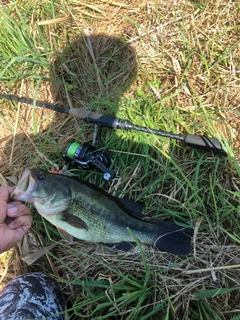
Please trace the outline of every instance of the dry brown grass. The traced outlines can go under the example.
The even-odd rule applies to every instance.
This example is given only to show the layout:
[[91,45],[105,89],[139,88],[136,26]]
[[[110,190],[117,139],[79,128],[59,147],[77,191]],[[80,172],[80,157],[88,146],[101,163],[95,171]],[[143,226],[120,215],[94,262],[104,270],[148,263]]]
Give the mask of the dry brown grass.
[[[196,257],[190,260],[181,258],[177,258],[166,253],[157,252],[149,247],[143,247],[145,256],[151,271],[151,280],[159,284],[160,287],[167,288],[165,292],[153,287],[154,293],[154,297],[149,309],[166,298],[165,293],[167,292],[168,296],[173,303],[175,310],[175,319],[183,318],[188,319],[188,312],[184,313],[185,308],[194,304],[194,293],[217,288],[240,286],[240,281],[236,277],[236,273],[239,268],[239,260],[240,256],[239,247],[235,245],[218,246],[211,243],[211,239],[207,242],[204,238],[208,236],[204,234],[201,239],[197,238],[198,244],[196,250]],[[63,247],[58,251],[58,257],[72,269],[73,275],[57,263],[56,268],[60,276],[68,280],[86,279],[86,269],[88,276],[88,280],[106,279],[112,284],[117,286],[121,281],[121,277],[116,273],[110,271],[101,264],[106,262],[111,268],[115,268],[117,272],[124,274],[135,274],[144,278],[145,271],[140,252],[137,248],[133,252],[125,253],[120,253],[112,252],[102,246],[89,246],[82,242],[76,245],[74,249],[79,250],[79,254],[74,250],[75,261],[71,261],[71,256],[73,252]],[[224,297],[216,297],[213,302],[222,317],[228,318],[232,314],[238,315],[239,309],[239,293],[234,291]],[[65,294],[71,298],[76,297],[80,285],[76,286],[71,285],[65,287]],[[96,257],[101,262],[96,262]],[[229,265],[233,266],[231,269]]]
[[[93,0],[86,3],[74,0],[69,7],[71,25],[68,20],[71,37],[66,43],[67,48],[57,53],[52,57],[54,78],[66,81],[67,86],[42,81],[38,94],[39,100],[50,102],[58,102],[63,105],[73,107],[99,108],[103,111],[113,105],[123,95],[134,97],[136,87],[143,88],[147,81],[151,81],[156,101],[161,97],[166,97],[165,104],[171,105],[172,101],[181,107],[179,112],[189,116],[189,124],[200,115],[201,105],[205,106],[209,115],[220,121],[215,123],[216,128],[228,139],[232,139],[236,157],[240,161],[239,143],[240,139],[240,82],[239,78],[240,66],[239,43],[228,54],[227,50],[236,44],[239,38],[239,17],[240,5],[238,1],[142,1],[130,1],[118,2]],[[216,233],[215,226],[211,226],[210,219],[208,228],[213,233],[199,232],[196,226],[194,242],[194,256],[188,259],[177,258],[166,253],[157,252],[147,246],[143,248],[151,273],[151,284],[158,283],[153,289],[152,302],[149,306],[149,310],[164,299],[167,292],[172,307],[171,312],[172,319],[190,319],[188,309],[198,310],[198,300],[193,297],[194,293],[217,288],[240,286],[240,246],[219,229]],[[37,109],[35,122],[38,126],[38,136],[33,135],[33,118],[32,109],[20,104],[17,111],[10,103],[3,101],[1,111],[3,116],[0,120],[0,181],[2,185],[15,183],[20,170],[27,165],[40,164],[45,167],[58,169],[61,164],[60,154],[64,147],[78,135],[85,142],[92,136],[91,127],[77,120],[42,109]],[[112,285],[116,285],[122,281],[118,274],[110,271],[106,265],[125,275],[132,274],[144,278],[145,266],[138,249],[129,253],[118,253],[103,246],[76,241],[70,248],[64,242],[60,243],[48,257],[48,262],[40,260],[46,270],[50,268],[56,277],[69,280],[84,279],[92,280],[105,279]],[[230,319],[240,314],[240,294],[238,289],[233,292],[208,299],[208,303],[218,314],[221,319]],[[44,240],[33,231],[38,245],[31,239],[16,248],[15,270],[6,268],[6,261],[0,265],[6,281],[16,274],[39,268],[38,261],[30,268],[20,260],[21,254],[33,252]],[[239,193],[240,183],[239,177],[233,167],[222,166],[221,179],[217,180],[220,187]],[[32,98],[34,89],[30,81],[25,80],[16,85],[16,93]],[[68,300],[74,302],[79,293],[79,285],[61,284]],[[90,33],[96,65],[92,67],[93,57],[89,51],[85,29]],[[207,124],[201,116],[198,120],[198,129],[200,133]],[[125,319],[129,311],[125,309],[118,319]],[[105,290],[108,299],[114,299],[113,292]],[[98,57],[106,53],[107,60],[99,62]],[[154,83],[161,82],[161,90],[155,90]],[[234,230],[233,221],[229,221],[228,230]],[[8,88],[0,84],[1,92],[8,92]],[[179,161],[185,161],[184,155],[180,154]],[[77,38],[80,29],[84,37]],[[179,132],[186,129],[178,124]],[[124,43],[117,39],[121,36],[125,39]],[[54,29],[49,24],[49,34]],[[112,63],[113,56],[119,63]],[[119,65],[126,66],[119,72]],[[159,312],[159,319],[166,314]],[[236,216],[240,214],[236,204]],[[9,126],[15,129],[15,136]],[[116,73],[117,77],[107,77]],[[179,185],[175,194],[179,194]],[[210,202],[205,206],[213,206]]]

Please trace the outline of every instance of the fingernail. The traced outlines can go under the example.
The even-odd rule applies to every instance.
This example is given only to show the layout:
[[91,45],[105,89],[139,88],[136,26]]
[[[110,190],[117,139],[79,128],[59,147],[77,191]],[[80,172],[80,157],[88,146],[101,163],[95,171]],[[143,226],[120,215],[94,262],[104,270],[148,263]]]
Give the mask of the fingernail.
[[13,206],[7,209],[7,211],[8,215],[12,215],[17,213],[18,211],[17,207]]

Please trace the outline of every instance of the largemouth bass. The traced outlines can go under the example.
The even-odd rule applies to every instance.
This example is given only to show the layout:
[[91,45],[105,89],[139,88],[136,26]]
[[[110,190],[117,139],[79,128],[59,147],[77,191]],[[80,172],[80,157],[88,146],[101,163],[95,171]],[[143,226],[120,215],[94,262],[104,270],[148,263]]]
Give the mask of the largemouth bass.
[[153,245],[160,250],[175,254],[186,255],[191,252],[191,237],[194,231],[187,227],[178,226],[174,221],[159,221],[151,222],[145,221],[138,217],[131,206],[123,202],[118,198],[111,196],[103,190],[89,183],[83,181],[79,181],[67,176],[46,172],[36,168],[26,168],[23,172],[16,188],[11,195],[11,199],[32,203],[39,213],[51,223],[57,227],[61,235],[71,243],[72,236],[90,242],[110,244],[128,243],[135,242],[127,227],[131,230],[136,238],[142,243]]

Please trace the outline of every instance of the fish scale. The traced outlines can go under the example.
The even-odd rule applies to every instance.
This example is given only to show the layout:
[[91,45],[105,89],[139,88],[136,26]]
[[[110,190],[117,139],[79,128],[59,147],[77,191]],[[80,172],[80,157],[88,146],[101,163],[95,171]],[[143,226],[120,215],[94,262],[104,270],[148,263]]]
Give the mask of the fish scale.
[[[140,229],[144,230],[146,222],[140,221],[129,216],[127,221],[123,219],[126,215],[126,213],[114,203],[104,203],[103,201],[92,204],[86,201],[86,196],[81,195],[80,199],[78,193],[72,193],[73,198],[70,206],[67,211],[69,215],[75,215],[85,222],[88,227],[88,231],[84,230],[81,230],[77,227],[73,229],[67,227],[67,223],[64,224],[64,228],[68,229],[69,233],[78,238],[79,237],[87,241],[109,243],[107,242],[133,241],[132,237],[127,230],[127,226],[134,231],[136,237],[141,238],[146,243],[152,244],[155,238],[152,232],[151,236],[147,233],[136,231]],[[60,213],[58,216],[49,216],[45,215],[45,218],[55,225],[61,227],[62,223],[62,218]],[[91,196],[92,190],[86,186],[84,191],[85,195]],[[69,184],[69,188],[73,188],[76,182],[74,180],[73,185]],[[99,223],[100,219],[102,227],[99,229]],[[113,215],[112,212],[116,212]]]
[[19,182],[11,197],[13,199],[28,202],[32,202],[39,213],[51,223],[57,227],[61,235],[66,239],[71,242],[73,237],[90,242],[104,243],[108,244],[126,242],[134,242],[132,235],[128,232],[127,227],[131,230],[137,239],[142,243],[153,245],[158,249],[175,254],[186,255],[190,253],[192,249],[191,244],[191,238],[193,233],[193,229],[180,226],[173,221],[167,220],[152,222],[145,221],[136,216],[140,213],[134,210],[134,206],[117,198],[110,195],[103,190],[91,184],[84,181],[74,179],[68,176],[45,172],[37,168],[26,168],[21,175]]

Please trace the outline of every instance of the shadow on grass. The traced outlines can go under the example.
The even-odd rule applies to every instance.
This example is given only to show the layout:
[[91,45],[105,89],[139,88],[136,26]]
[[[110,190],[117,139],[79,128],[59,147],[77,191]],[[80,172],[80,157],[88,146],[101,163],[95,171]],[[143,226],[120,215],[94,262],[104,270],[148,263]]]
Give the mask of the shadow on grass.
[[[52,65],[53,82],[50,89],[57,103],[65,107],[84,108],[101,113],[114,115],[118,117],[121,100],[126,90],[130,91],[131,85],[137,77],[137,66],[136,55],[131,46],[120,39],[103,35],[92,35],[88,37],[81,36],[73,42],[60,54],[56,58]],[[207,204],[213,202],[205,192],[195,200],[195,189],[201,189],[197,173],[201,164],[197,159],[191,161],[191,165],[183,163],[180,169],[185,167],[195,180],[191,196],[196,207],[192,209],[191,197],[186,197],[182,183],[189,183],[180,176],[176,184],[172,183],[177,176],[176,171],[179,169],[163,162],[167,159],[161,160],[161,153],[157,154],[157,152],[153,147],[153,142],[149,146],[147,138],[144,144],[140,138],[145,134],[137,133],[128,140],[126,136],[120,135],[115,131],[106,128],[103,139],[108,147],[115,150],[111,154],[115,161],[113,169],[117,171],[120,178],[120,183],[116,183],[116,189],[110,191],[116,191],[121,183],[125,187],[121,189],[121,193],[127,191],[128,195],[133,198],[143,195],[150,204],[153,211],[157,208],[163,212],[165,205],[160,205],[161,201],[154,203],[153,198],[156,190],[159,194],[158,199],[164,194],[169,194],[173,200],[176,194],[182,197],[175,205],[176,211],[180,211],[181,204],[187,202],[188,211],[185,215],[185,220],[189,219],[192,210],[196,210],[197,204],[201,208],[206,208],[205,199]],[[56,113],[52,122],[43,129],[38,136],[30,136],[31,140],[45,157],[49,158],[52,163],[62,164],[61,152],[71,140],[75,140],[81,144],[92,139],[94,129],[92,124],[87,124],[75,119],[68,119],[66,115]],[[16,137],[13,159],[15,167],[19,162],[19,166],[25,165],[39,164],[35,149],[29,143],[29,154],[23,156],[21,149],[27,148],[28,138],[23,134]],[[43,246],[48,246],[48,236],[59,239],[55,227],[48,225],[47,236],[41,230],[42,222],[37,214],[34,223],[35,233],[42,234]],[[206,159],[203,163],[206,168],[206,180],[212,175],[212,159]],[[78,175],[85,180],[93,177],[93,172],[79,171]],[[92,264],[86,274],[95,279],[95,275],[99,270],[99,265],[96,264],[96,269],[91,272]],[[62,265],[59,276],[68,271],[66,267],[70,261],[66,261],[66,265]],[[140,257],[136,263],[128,262],[137,269],[142,262]],[[100,249],[91,249],[92,245],[85,244],[87,253],[91,250],[95,251],[93,255]],[[49,269],[45,256],[40,268]],[[4,153],[7,154],[12,144],[11,138]],[[70,249],[68,254],[65,247],[63,257],[67,257],[72,253]],[[95,179],[95,183],[100,185],[102,180],[99,174],[99,179]],[[75,263],[85,270],[81,265],[82,257]],[[171,203],[166,203],[164,214],[167,214],[166,207],[170,208]],[[105,268],[101,274],[105,274],[110,271]],[[119,260],[117,259],[116,268],[119,269]],[[129,192],[130,185],[135,187]],[[140,152],[142,157],[140,164],[139,156]],[[138,162],[142,168],[138,171]],[[158,260],[154,264],[158,269]],[[146,312],[150,312],[146,303]],[[208,210],[214,212],[215,207]],[[141,272],[145,274],[143,265]],[[41,165],[46,167],[44,161]],[[126,110],[131,114],[131,109]],[[207,216],[207,211],[202,213]],[[173,190],[177,186],[179,190]],[[214,179],[218,179],[217,174]],[[179,214],[184,216],[184,212]],[[104,260],[106,255],[104,251]],[[165,258],[169,261],[169,257]]]

